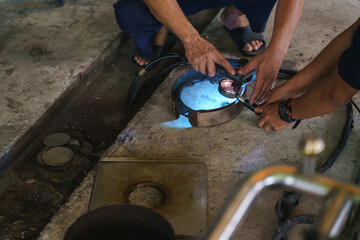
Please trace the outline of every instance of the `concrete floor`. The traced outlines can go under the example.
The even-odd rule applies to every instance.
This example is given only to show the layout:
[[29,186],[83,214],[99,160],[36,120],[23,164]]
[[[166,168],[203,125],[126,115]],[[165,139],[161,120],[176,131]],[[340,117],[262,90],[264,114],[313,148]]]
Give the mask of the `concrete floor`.
[[[55,16],[36,10],[36,14],[42,14],[41,18],[37,15],[29,20],[29,14],[14,10],[8,17],[23,24],[18,27],[8,20],[2,19],[1,28],[7,30],[1,32],[0,60],[1,95],[5,101],[1,101],[1,151],[5,154],[10,151],[17,139],[25,134],[28,130],[61,95],[79,81],[86,70],[116,38],[119,32],[114,23],[111,6],[111,2],[70,1],[64,8],[54,10]],[[157,125],[174,119],[171,113],[170,90],[172,83],[185,69],[176,69],[163,83],[144,107],[133,119],[119,137],[119,140],[128,137],[131,141],[113,145],[104,156],[136,157],[146,159],[195,159],[205,163],[208,169],[208,222],[212,220],[235,185],[254,171],[266,166],[282,164],[297,165],[301,158],[297,145],[304,133],[316,132],[326,140],[327,150],[322,156],[323,160],[335,146],[345,119],[344,108],[328,115],[305,121],[295,130],[288,129],[280,133],[264,132],[256,127],[256,119],[251,111],[245,110],[233,121],[219,126],[209,128],[171,129],[163,128]],[[360,7],[358,0],[341,1],[306,1],[301,21],[293,39],[286,58],[289,65],[295,65],[295,69],[301,69],[332,39],[358,18]],[[96,171],[91,171],[81,184],[42,232],[39,239],[61,239],[68,226],[87,210]],[[273,207],[282,192],[271,190],[262,195],[255,204],[249,217],[237,234],[236,239],[271,239],[276,223]],[[360,156],[357,145],[359,141],[359,115],[355,112],[355,126],[344,151],[328,175],[343,181],[352,181],[354,173],[358,168]],[[100,28],[94,28],[96,22],[91,22],[91,31],[82,28],[71,30],[71,37],[55,31],[57,22],[65,21],[71,28],[78,23],[69,16],[79,14],[81,8],[85,16],[90,11],[105,18]],[[204,33],[227,57],[236,55],[237,49],[215,19]],[[315,199],[305,197],[295,213],[316,213],[322,202]],[[27,31],[34,32],[36,41],[25,41],[20,35]],[[273,19],[272,15],[264,35],[268,41],[271,35]],[[93,35],[86,37],[92,41],[76,41],[77,37],[82,37],[88,33]],[[47,28],[47,34],[43,32],[45,21],[54,28]],[[292,239],[299,239],[299,231],[294,231]],[[56,45],[58,36],[64,45]],[[355,102],[360,103],[359,95],[355,95]],[[82,49],[81,54],[73,49]]]

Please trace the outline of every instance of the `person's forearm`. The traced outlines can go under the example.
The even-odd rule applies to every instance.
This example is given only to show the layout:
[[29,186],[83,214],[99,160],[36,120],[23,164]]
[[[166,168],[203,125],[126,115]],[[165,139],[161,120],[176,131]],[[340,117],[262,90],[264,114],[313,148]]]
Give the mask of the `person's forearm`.
[[337,67],[340,57],[345,50],[350,46],[351,39],[353,35],[353,32],[360,23],[360,18],[351,26],[339,35],[328,44],[313,61],[302,70],[294,77],[287,82],[283,87],[282,91],[289,92],[290,95],[299,95],[303,93],[314,81],[322,79],[328,75]]
[[150,10],[153,15],[167,28],[172,32],[184,43],[191,40],[195,37],[199,37],[200,36],[196,29],[192,25],[188,20],[182,11],[176,0],[143,0]]
[[292,37],[298,24],[302,11],[303,4],[304,0],[279,0],[277,6],[275,17],[274,27],[272,37],[268,47],[269,50],[272,50],[278,53],[279,57],[284,58],[287,52]]
[[350,102],[351,98],[358,91],[349,85],[339,76],[337,68],[335,68],[332,73],[328,75],[322,79],[316,82],[310,87],[308,91],[299,97],[292,100],[292,117],[295,119],[303,119],[310,118],[322,115],[330,112]]

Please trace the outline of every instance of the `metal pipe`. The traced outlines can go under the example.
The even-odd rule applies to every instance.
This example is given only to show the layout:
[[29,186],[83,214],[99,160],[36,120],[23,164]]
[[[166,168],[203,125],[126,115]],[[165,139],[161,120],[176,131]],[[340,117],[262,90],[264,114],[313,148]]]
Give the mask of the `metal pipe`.
[[318,236],[322,239],[327,239],[328,237],[333,238],[339,236],[344,226],[352,208],[352,202],[349,196],[348,192],[340,190],[334,190],[329,196],[321,214],[318,222],[316,228],[318,232]]
[[279,185],[293,188],[295,190],[323,197],[327,196],[333,189],[340,189],[343,191],[348,193],[349,199],[358,202],[360,201],[360,189],[351,185],[338,182],[324,176],[316,174],[310,177],[305,177],[298,174],[298,170],[296,168],[288,166],[275,166],[259,171],[251,176],[245,183],[235,191],[233,196],[214,226],[209,230],[204,239],[211,240],[226,240],[230,238],[239,224],[240,224],[256,196],[264,189],[270,186]]

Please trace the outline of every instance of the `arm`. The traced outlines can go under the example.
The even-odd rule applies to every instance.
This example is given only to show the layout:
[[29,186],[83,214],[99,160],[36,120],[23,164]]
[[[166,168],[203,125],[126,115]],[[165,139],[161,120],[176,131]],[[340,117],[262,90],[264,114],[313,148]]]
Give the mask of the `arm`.
[[331,112],[340,107],[350,102],[353,96],[357,91],[349,85],[339,76],[337,68],[331,73],[331,74],[324,78],[320,81],[316,82],[307,92],[298,98],[292,100],[293,114],[293,119],[301,119],[310,118],[322,115]]
[[269,91],[275,79],[280,68],[281,63],[286,55],[292,37],[300,18],[304,0],[279,0],[276,11],[274,27],[272,38],[266,50],[262,53],[255,57],[244,67],[239,72],[239,74],[244,75],[253,70],[255,70],[257,74],[257,78],[254,90],[250,98],[250,104],[261,102],[264,99],[268,97]]
[[[317,82],[305,93],[299,97],[294,99],[291,101],[292,109],[292,117],[295,119],[304,119],[319,116],[331,112],[340,107],[350,102],[351,99],[357,91],[345,82],[338,74],[337,67],[330,75],[329,75]],[[270,130],[279,131],[291,124],[280,119],[278,112],[278,108],[280,101],[271,104],[265,108],[258,122],[258,126],[266,130]]]
[[[312,84],[316,81],[321,79],[327,76],[332,70],[336,68],[339,61],[341,55],[350,45],[351,40],[353,33],[356,28],[360,23],[360,17],[355,23],[339,35],[328,44],[312,62],[287,82],[276,88],[272,90],[268,104],[276,101],[283,100],[290,98],[294,98],[298,97],[304,93],[309,87]],[[258,107],[258,112],[261,113],[262,108]]]
[[199,71],[203,74],[208,73],[209,76],[214,76],[216,71],[215,62],[221,65],[231,74],[235,74],[235,70],[226,59],[221,56],[214,46],[201,37],[197,31],[187,19],[183,13],[176,0],[164,0],[160,1],[156,0],[143,0],[155,17],[161,22],[181,40],[184,46],[186,56],[193,67],[196,71]]
[[349,102],[357,90],[349,85],[339,76],[337,67],[340,57],[344,51],[349,47],[354,31],[360,23],[360,18],[353,25],[343,32],[336,38],[304,69],[287,83],[282,85],[273,92],[274,97],[271,97],[273,102],[267,105],[254,109],[261,114],[258,122],[258,126],[267,130],[273,130],[278,131],[288,126],[290,124],[280,119],[278,112],[278,107],[281,100],[297,97],[291,101],[292,107],[292,117],[295,119],[301,119],[315,117],[330,112],[343,105]]

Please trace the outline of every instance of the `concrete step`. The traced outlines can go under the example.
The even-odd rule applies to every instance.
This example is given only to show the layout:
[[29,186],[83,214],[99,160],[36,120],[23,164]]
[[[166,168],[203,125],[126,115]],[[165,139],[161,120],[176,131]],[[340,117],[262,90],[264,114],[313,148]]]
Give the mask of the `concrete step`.
[[40,133],[41,129],[51,122],[56,115],[55,113],[61,111],[62,105],[74,95],[79,85],[88,81],[98,73],[106,62],[110,61],[124,40],[116,24],[113,14],[112,1],[108,0],[99,2],[91,0],[81,0],[73,2],[69,2],[63,7],[48,6],[35,1],[16,5],[8,1],[1,1],[0,6],[0,13],[3,17],[0,23],[0,83],[0,172],[10,165]]

